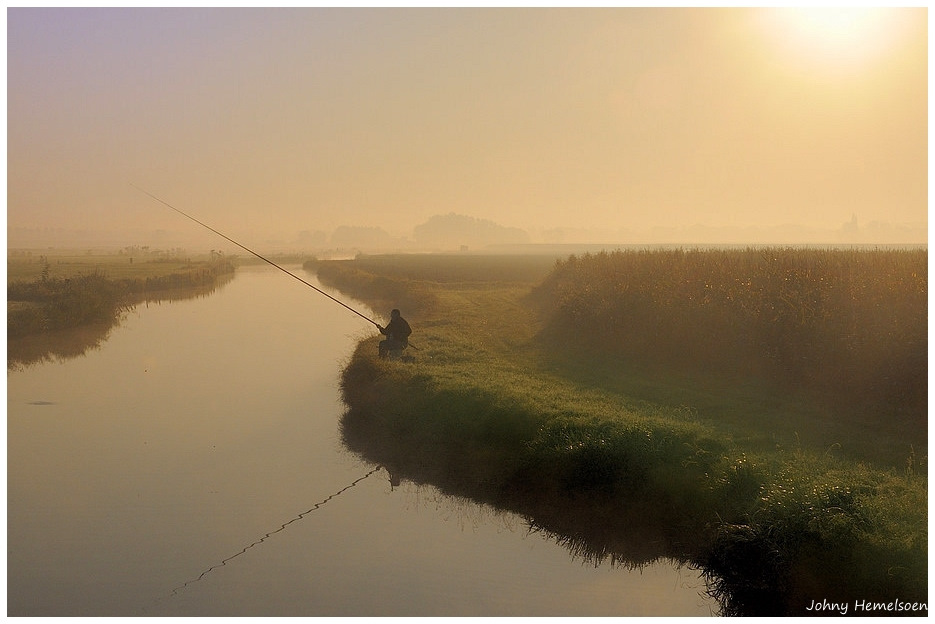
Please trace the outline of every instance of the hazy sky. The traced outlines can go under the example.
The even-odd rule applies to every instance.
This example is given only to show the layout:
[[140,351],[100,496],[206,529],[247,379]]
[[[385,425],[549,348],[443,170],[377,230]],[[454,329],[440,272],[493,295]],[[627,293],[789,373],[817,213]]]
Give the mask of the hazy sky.
[[197,230],[194,225],[130,187],[135,184],[231,235],[256,240],[348,225],[379,226],[394,235],[406,235],[433,215],[454,212],[526,229],[571,226],[617,230],[669,226],[769,226],[791,223],[833,229],[850,220],[927,223],[927,10],[923,8],[829,13],[791,9],[8,9],[8,227]]

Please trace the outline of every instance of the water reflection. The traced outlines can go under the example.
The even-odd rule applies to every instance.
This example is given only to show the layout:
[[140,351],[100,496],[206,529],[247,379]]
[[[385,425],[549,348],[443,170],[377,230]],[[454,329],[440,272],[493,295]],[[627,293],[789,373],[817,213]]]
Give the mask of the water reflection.
[[234,559],[244,554],[249,550],[262,543],[272,536],[284,530],[290,525],[300,520],[321,507],[382,469],[382,467],[378,466],[314,505],[309,509],[299,514],[281,525],[276,529],[267,533],[257,540],[249,544],[233,555],[208,568],[197,577],[186,582],[173,589],[169,597],[174,596],[187,587],[201,580],[214,570],[224,566]]
[[39,364],[57,362],[84,356],[100,348],[110,335],[137,306],[147,306],[206,297],[217,291],[232,279],[233,275],[221,275],[216,284],[204,287],[166,290],[139,297],[128,306],[127,310],[115,318],[112,323],[98,323],[67,329],[50,331],[7,339],[7,371],[21,371],[28,367]]
[[[351,409],[343,415],[341,423],[342,440],[346,447],[367,461],[385,465],[396,488],[404,480],[417,484],[429,484],[449,496],[470,502],[471,507],[487,506],[520,517],[528,536],[537,534],[567,550],[573,559],[595,567],[608,564],[613,568],[639,571],[663,561],[675,566],[701,572],[708,580],[708,595],[718,600],[723,615],[731,592],[711,570],[704,571],[693,555],[701,551],[700,536],[683,530],[678,520],[669,516],[655,501],[630,498],[626,500],[602,500],[597,504],[590,497],[556,499],[554,495],[531,492],[492,493],[480,484],[473,488],[456,478],[447,479],[436,466],[424,466],[418,461],[400,460],[409,452],[404,443],[385,432],[375,431],[366,415]],[[729,604],[737,611],[736,601]]]
[[32,335],[9,339],[7,345],[8,352],[7,363],[8,371],[20,371],[33,365],[58,361],[84,356],[89,352],[99,348],[109,335],[112,329],[117,326],[116,322],[112,324],[97,324],[66,330],[50,331]]

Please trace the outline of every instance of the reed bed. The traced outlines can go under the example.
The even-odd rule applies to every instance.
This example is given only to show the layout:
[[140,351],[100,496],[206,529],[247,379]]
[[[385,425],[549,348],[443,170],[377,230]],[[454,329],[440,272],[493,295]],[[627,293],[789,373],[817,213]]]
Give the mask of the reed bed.
[[759,377],[782,389],[810,389],[813,396],[834,410],[888,412],[903,418],[925,419],[927,396],[927,250],[863,250],[770,248],[739,250],[622,251],[572,257],[558,263],[552,273],[530,295],[549,320],[548,335],[559,349],[577,345],[631,361],[673,369],[710,371]]

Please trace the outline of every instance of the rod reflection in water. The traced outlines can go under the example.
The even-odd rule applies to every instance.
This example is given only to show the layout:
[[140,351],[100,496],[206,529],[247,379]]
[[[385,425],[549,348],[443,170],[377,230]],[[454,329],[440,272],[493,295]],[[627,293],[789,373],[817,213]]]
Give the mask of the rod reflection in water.
[[267,533],[259,539],[245,547],[242,550],[207,569],[197,577],[186,582],[173,589],[169,597],[176,595],[188,586],[201,580],[212,571],[218,568],[225,566],[228,562],[245,553],[250,549],[260,544],[273,535],[282,531],[288,526],[314,511],[383,468],[382,466],[378,466],[361,477],[358,478],[346,486],[316,504],[309,509],[299,514],[276,529]]

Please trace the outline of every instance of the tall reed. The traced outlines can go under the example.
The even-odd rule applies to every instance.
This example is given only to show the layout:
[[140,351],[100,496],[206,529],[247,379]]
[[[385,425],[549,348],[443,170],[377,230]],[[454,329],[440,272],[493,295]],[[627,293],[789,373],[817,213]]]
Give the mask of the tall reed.
[[924,416],[927,396],[927,250],[859,250],[768,248],[739,250],[622,251],[572,257],[558,263],[547,279],[533,291],[532,298],[549,318],[549,328],[544,334],[561,346],[581,345],[648,365],[759,376],[782,388],[809,388],[841,409],[868,407],[920,418]]

